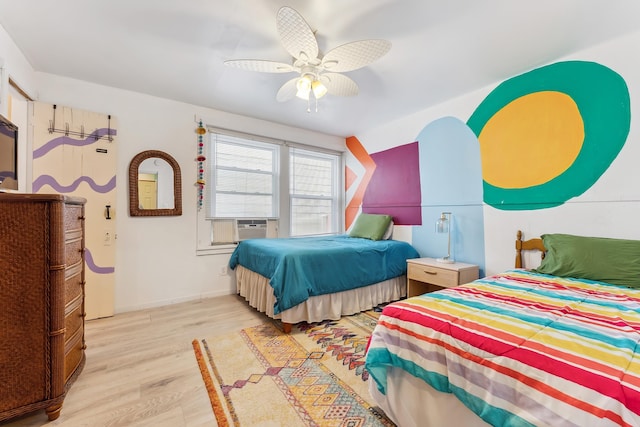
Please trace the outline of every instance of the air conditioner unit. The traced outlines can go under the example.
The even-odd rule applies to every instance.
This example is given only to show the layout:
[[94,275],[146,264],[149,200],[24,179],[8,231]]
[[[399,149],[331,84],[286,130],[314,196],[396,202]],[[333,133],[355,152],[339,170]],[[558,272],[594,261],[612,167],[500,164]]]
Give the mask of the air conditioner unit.
[[212,245],[236,243],[242,240],[254,238],[273,238],[278,237],[278,220],[273,218],[265,219],[249,219],[217,218],[213,220],[212,229]]
[[240,241],[249,239],[262,238],[267,237],[267,219],[236,219],[236,241]]

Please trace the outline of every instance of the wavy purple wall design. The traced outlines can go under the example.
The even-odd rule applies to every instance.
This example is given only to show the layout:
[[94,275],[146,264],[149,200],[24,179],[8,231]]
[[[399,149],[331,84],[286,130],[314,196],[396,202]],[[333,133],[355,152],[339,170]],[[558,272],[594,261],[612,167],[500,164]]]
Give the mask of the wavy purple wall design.
[[86,176],[82,176],[73,181],[73,183],[69,185],[63,185],[57,182],[55,178],[49,175],[41,175],[33,181],[32,188],[34,193],[36,192],[46,185],[50,186],[59,193],[69,193],[77,189],[82,182],[86,182],[92,190],[98,193],[107,193],[115,189],[116,185],[116,177],[114,176],[104,185],[97,184],[91,177]]
[[43,156],[50,151],[59,146],[66,145],[75,146],[79,147],[93,144],[100,138],[108,135],[115,136],[117,133],[115,129],[103,128],[99,128],[92,132],[84,139],[76,139],[66,136],[57,137],[52,139],[37,149],[33,151],[33,158],[35,159]]

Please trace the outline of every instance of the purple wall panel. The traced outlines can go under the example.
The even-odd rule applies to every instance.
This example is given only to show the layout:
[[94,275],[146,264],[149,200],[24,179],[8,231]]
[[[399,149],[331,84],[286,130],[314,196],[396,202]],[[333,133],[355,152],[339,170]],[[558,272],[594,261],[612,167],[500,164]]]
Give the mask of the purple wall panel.
[[421,225],[422,221],[421,208],[421,197],[418,141],[369,155],[377,165],[375,171],[363,197],[362,211],[368,213],[391,214],[395,223],[399,225]]

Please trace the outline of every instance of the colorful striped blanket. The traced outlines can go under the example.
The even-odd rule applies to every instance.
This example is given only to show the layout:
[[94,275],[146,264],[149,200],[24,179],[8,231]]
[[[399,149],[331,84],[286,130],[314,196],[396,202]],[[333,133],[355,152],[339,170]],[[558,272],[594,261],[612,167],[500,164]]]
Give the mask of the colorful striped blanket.
[[461,286],[407,299],[386,306],[371,337],[365,365],[380,391],[385,395],[387,366],[400,367],[440,391],[451,393],[489,424],[496,426],[640,426],[640,349],[636,352],[640,338],[640,291],[598,282],[550,276],[522,270],[513,270]]

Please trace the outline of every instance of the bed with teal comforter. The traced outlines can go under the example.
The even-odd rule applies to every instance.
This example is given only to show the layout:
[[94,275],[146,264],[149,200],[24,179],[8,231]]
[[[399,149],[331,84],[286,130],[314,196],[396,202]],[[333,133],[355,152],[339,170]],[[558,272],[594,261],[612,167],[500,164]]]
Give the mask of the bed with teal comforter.
[[251,239],[240,242],[231,256],[228,266],[233,269],[240,265],[269,279],[276,301],[273,311],[277,314],[305,301],[310,297],[334,293],[366,286],[406,274],[407,265],[405,260],[419,257],[418,252],[409,243],[393,240],[384,240],[376,241],[344,235],[316,237],[264,239]]

